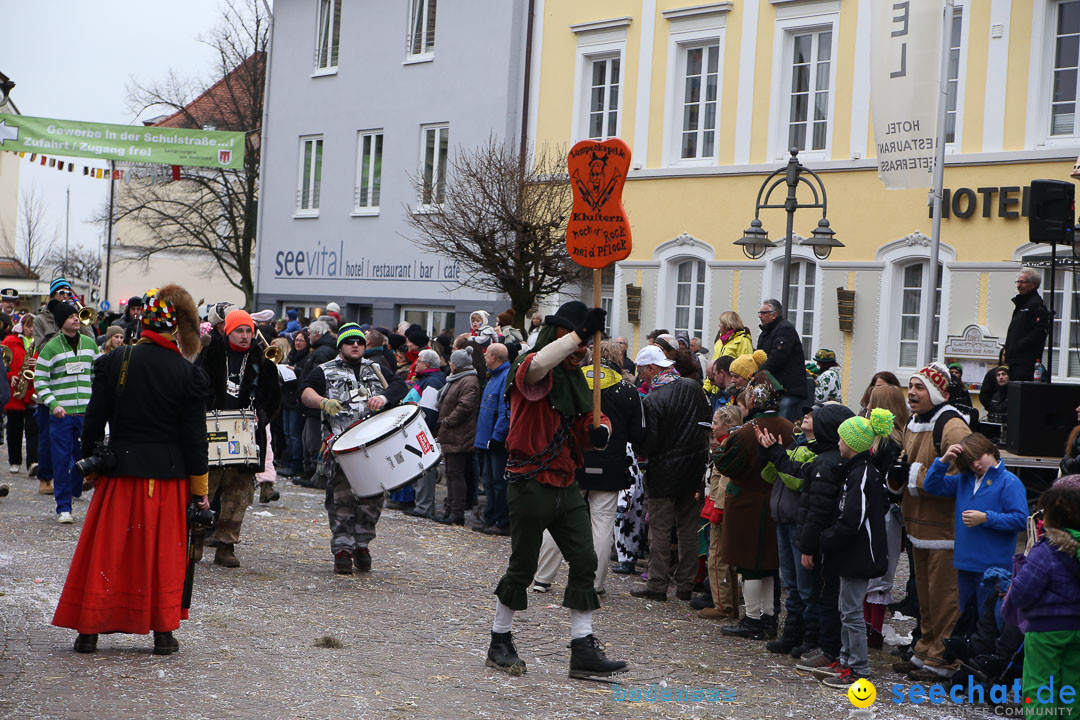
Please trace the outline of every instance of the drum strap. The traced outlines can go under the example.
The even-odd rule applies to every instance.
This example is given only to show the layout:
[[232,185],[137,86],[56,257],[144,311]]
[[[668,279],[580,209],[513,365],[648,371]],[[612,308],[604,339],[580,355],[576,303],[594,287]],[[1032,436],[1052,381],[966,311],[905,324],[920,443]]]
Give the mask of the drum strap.
[[377,376],[381,384],[384,389],[388,387],[388,383],[383,375],[380,367],[378,363],[372,363],[372,368]]
[[117,398],[123,397],[126,387],[126,382],[131,356],[134,346],[132,345],[125,345],[123,351],[123,357],[117,383]]

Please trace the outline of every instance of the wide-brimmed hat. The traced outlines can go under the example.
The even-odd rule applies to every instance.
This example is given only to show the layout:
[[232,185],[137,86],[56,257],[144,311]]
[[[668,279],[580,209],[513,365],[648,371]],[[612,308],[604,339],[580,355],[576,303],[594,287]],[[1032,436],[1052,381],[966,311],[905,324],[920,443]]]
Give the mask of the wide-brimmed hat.
[[565,303],[558,309],[554,315],[549,315],[545,317],[544,322],[546,325],[564,328],[571,331],[575,331],[583,326],[588,312],[588,308],[583,302],[574,300]]

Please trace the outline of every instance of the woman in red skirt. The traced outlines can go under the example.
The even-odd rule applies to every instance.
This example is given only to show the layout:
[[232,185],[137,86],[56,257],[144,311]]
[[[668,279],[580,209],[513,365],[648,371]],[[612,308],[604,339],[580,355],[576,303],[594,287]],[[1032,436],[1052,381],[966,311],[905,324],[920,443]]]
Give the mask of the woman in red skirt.
[[105,423],[110,427],[109,447],[114,458],[99,476],[88,475],[95,490],[52,624],[77,630],[76,652],[94,652],[100,633],[154,633],[154,654],[169,655],[180,648],[171,633],[189,613],[180,606],[186,570],[186,507],[191,500],[207,508],[207,453],[205,404],[208,382],[205,373],[190,362],[200,349],[197,311],[190,295],[179,286],[171,285],[146,293],[139,342],[98,357],[82,440],[83,458],[90,457],[105,439]]

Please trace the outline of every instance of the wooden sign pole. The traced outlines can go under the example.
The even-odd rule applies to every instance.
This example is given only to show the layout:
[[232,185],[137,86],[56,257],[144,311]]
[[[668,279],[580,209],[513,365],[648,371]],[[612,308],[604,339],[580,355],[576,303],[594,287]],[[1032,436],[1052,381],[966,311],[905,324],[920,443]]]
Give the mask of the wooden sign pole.
[[[593,426],[598,428],[601,423],[601,381],[602,377],[601,362],[602,331],[597,331],[594,336],[593,353]],[[601,296],[602,270],[598,268],[593,268],[593,307],[601,307]]]

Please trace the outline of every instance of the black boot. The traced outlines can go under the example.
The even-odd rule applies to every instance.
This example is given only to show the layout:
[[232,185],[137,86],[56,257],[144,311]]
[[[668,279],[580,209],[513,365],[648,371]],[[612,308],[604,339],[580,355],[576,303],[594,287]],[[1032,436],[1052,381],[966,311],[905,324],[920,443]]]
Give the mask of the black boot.
[[171,632],[163,632],[153,631],[154,645],[153,654],[158,655],[170,655],[179,651],[179,643],[176,641]]
[[453,525],[464,526],[464,514],[456,515],[447,513],[449,514],[432,518],[436,522],[447,525]]
[[736,625],[721,627],[722,635],[757,640],[764,640],[764,631],[761,618],[756,619],[744,616],[742,620]]
[[777,640],[777,616],[773,614],[765,614],[763,613],[761,617],[764,639],[769,640]]
[[802,636],[802,626],[801,617],[795,619],[790,615],[785,618],[783,632],[779,638],[766,643],[766,648],[769,652],[781,654],[788,654],[797,646],[801,644]]
[[352,554],[347,550],[343,550],[335,553],[334,573],[341,575],[353,575],[353,563]]
[[79,653],[92,653],[96,651],[98,638],[98,634],[80,634],[77,637],[74,643],[74,650]]
[[526,673],[526,665],[519,657],[510,632],[502,633],[491,632],[491,634],[491,640],[485,665],[504,671],[513,676],[519,676]]
[[591,634],[581,638],[573,639],[570,644],[571,656],[569,678],[605,677],[626,669],[627,662],[610,660],[606,657],[602,644]]

